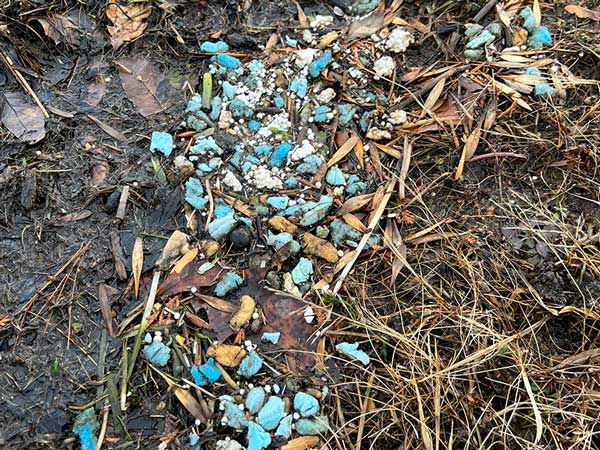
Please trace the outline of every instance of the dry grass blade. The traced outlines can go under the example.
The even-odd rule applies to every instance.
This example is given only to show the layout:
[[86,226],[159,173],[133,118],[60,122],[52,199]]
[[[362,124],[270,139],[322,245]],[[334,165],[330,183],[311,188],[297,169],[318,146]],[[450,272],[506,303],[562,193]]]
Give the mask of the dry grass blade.
[[423,106],[423,110],[420,116],[422,118],[425,114],[429,114],[431,117],[435,117],[432,109],[438,101],[444,90],[446,82],[446,78],[442,78],[436,83],[431,91],[428,96]]
[[402,164],[399,176],[399,196],[400,200],[404,200],[406,197],[406,179],[408,175],[410,164],[412,152],[412,145],[409,141],[408,135],[404,137],[404,150],[402,160]]
[[139,293],[139,289],[140,281],[144,258],[143,243],[143,237],[137,237],[135,241],[132,253],[132,269],[134,281],[134,293],[136,299]]
[[413,385],[416,395],[418,406],[419,421],[421,433],[421,437],[426,450],[434,450],[433,443],[431,432],[427,425],[423,407],[423,403],[419,389],[418,383],[413,381]]
[[109,336],[113,337],[114,336],[112,320],[112,314],[106,290],[106,286],[102,283],[98,288],[98,296],[100,304],[101,312],[105,321]]
[[344,142],[335,153],[327,163],[327,167],[330,167],[335,164],[341,160],[349,153],[353,150],[359,141],[359,139],[357,135],[354,134]]
[[204,416],[202,408],[199,403],[189,390],[184,389],[174,385],[173,391],[180,402],[188,411],[195,418],[201,421],[202,423],[207,424],[208,422],[207,418]]
[[541,11],[539,0],[534,0],[533,3],[533,12],[535,19],[535,23],[538,28],[541,24],[542,20],[542,16]]
[[535,396],[533,392],[532,387],[524,367],[523,367],[521,363],[521,374],[525,388],[530,399],[532,407],[534,414],[536,425],[536,433],[535,440],[534,444],[536,445],[540,442],[542,435],[544,426],[542,417],[539,409],[537,403]]
[[367,228],[359,218],[352,214],[348,213],[342,216],[345,222],[353,228],[363,233],[367,231]]

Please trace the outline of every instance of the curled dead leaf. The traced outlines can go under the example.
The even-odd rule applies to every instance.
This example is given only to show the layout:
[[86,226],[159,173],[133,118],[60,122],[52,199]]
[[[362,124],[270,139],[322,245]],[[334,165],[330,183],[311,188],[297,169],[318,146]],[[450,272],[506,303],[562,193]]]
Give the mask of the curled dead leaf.
[[220,344],[218,345],[209,347],[207,351],[207,356],[215,358],[218,363],[224,366],[233,368],[238,367],[243,358],[246,356],[246,351],[242,348],[238,346],[225,344]]
[[116,0],[112,0],[108,5],[106,11],[106,17],[114,24],[107,27],[113,48],[117,49],[125,43],[133,40],[142,35],[147,27],[147,19],[150,15],[152,11],[152,3],[134,2],[124,5],[120,5]]
[[188,242],[188,235],[176,229],[172,234],[168,240],[160,256],[155,265],[158,269],[165,270],[170,267],[177,258],[188,253],[191,249]]
[[234,331],[238,330],[249,322],[252,318],[256,304],[254,299],[247,295],[245,295],[240,298],[240,308],[231,318],[229,323],[231,327]]

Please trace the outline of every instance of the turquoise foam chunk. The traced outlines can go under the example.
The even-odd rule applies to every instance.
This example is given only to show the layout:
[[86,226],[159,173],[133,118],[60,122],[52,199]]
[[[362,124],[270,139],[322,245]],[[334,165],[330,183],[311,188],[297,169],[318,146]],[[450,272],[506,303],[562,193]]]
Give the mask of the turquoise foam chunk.
[[244,154],[241,150],[237,149],[229,160],[229,165],[237,169],[241,169],[242,164],[242,160],[244,156]]
[[206,130],[208,128],[208,124],[206,120],[197,117],[193,115],[191,115],[186,118],[186,125],[194,130],[194,131],[199,132]]
[[359,345],[358,343],[353,343],[343,342],[335,346],[336,350],[344,355],[349,357],[360,362],[365,366],[370,365],[370,359],[368,355],[363,351],[358,349]]
[[270,214],[270,212],[269,208],[263,205],[256,205],[256,211],[259,216],[266,216]]
[[242,65],[241,61],[237,58],[227,54],[222,53],[217,55],[216,55],[215,59],[218,64],[223,67],[227,69],[237,69]]
[[211,237],[216,240],[221,240],[225,238],[233,229],[238,222],[238,219],[232,214],[230,214],[214,220],[208,225],[208,232]]
[[189,204],[195,208],[200,210],[204,208],[208,202],[208,199],[204,195],[204,190],[202,184],[200,180],[196,178],[189,178],[185,184],[185,199]]
[[222,100],[220,96],[216,96],[212,98],[211,103],[211,110],[209,114],[210,119],[214,121],[218,120],[220,116],[222,103]]
[[338,105],[339,123],[345,126],[349,124],[352,120],[357,110],[356,106],[351,104],[346,103],[342,103]]
[[234,98],[237,92],[237,86],[236,86],[225,80],[222,85],[223,91],[223,93],[226,99],[230,100]]
[[270,431],[276,429],[285,414],[285,405],[283,399],[277,396],[271,396],[258,413],[258,422],[265,430]]
[[272,154],[270,158],[270,165],[273,167],[280,167],[284,165],[287,161],[287,157],[292,147],[291,143],[286,142],[279,145]]
[[227,272],[220,276],[219,281],[216,286],[214,291],[215,295],[219,297],[223,297],[228,294],[228,293],[237,289],[243,284],[243,279],[237,274],[233,272]]
[[240,99],[236,98],[229,103],[228,108],[230,110],[234,118],[248,118],[252,117],[253,113],[253,109]]
[[350,12],[355,15],[364,15],[369,13],[379,6],[382,0],[356,0],[350,7]]
[[463,54],[466,59],[473,60],[483,60],[485,56],[485,50],[483,49],[466,49]]
[[502,35],[502,28],[499,23],[491,22],[486,28],[489,32],[497,38],[500,38]]
[[545,84],[539,84],[535,85],[534,92],[535,96],[551,96],[555,94],[556,94],[556,89],[552,86],[548,84],[544,83]]
[[189,433],[188,438],[189,444],[191,448],[191,450],[201,450],[200,447],[199,441],[200,439],[198,435],[192,432],[193,433]]
[[300,221],[300,226],[306,227],[314,225],[326,217],[327,214],[333,203],[333,199],[331,197],[323,195],[319,200],[317,204],[307,212],[303,216]]
[[219,155],[223,154],[222,148],[211,138],[204,138],[197,141],[194,145],[190,147],[190,153],[195,154],[206,155],[209,150]]
[[465,27],[465,33],[464,31],[465,37],[469,40],[470,40],[480,33],[483,29],[483,26],[478,24],[466,24]]
[[153,153],[158,151],[167,157],[171,155],[173,147],[173,137],[171,134],[164,132],[160,132],[154,131],[151,136],[150,151]]
[[202,107],[202,96],[198,94],[196,94],[191,97],[186,107],[186,112],[191,112],[195,113],[201,111]]
[[280,332],[264,332],[261,339],[276,345],[278,342],[280,338],[281,334]]
[[294,409],[298,411],[302,417],[310,417],[315,415],[320,411],[320,406],[318,400],[313,396],[303,392],[299,392],[295,395],[293,405],[294,405]]
[[306,258],[302,257],[294,268],[291,273],[293,282],[298,285],[305,282],[309,280],[314,271],[314,267],[311,261]]
[[286,44],[291,47],[297,47],[298,43],[298,41],[297,40],[292,38],[287,35],[285,37]]
[[264,64],[261,61],[257,60],[252,60],[248,65],[247,67],[250,73],[255,74],[260,74],[260,73],[264,72],[265,68]]
[[235,429],[242,429],[248,426],[248,421],[245,416],[245,413],[234,403],[232,398],[232,400],[225,400],[223,403],[224,409],[223,411],[224,415],[227,419],[227,425]]
[[329,387],[327,386],[323,386],[321,391],[322,393],[322,400],[324,400],[329,394]]
[[363,192],[367,189],[367,183],[362,181],[357,175],[353,174],[348,178],[347,183],[346,192],[351,195],[356,195]]
[[197,269],[197,273],[201,275],[207,272],[216,266],[213,263],[209,262],[205,262]]
[[332,166],[327,172],[326,177],[326,181],[329,185],[334,186],[342,186],[346,184],[346,177],[338,166]]
[[265,403],[266,395],[264,388],[260,387],[253,387],[248,393],[245,402],[246,408],[250,414],[257,414],[261,409]]
[[275,432],[275,436],[279,436],[285,439],[290,439],[292,432],[292,427],[293,415],[286,415],[281,421]]
[[[302,204],[296,204],[296,205],[289,207],[284,211],[284,215],[289,216],[293,216],[298,217],[301,212],[304,205]],[[316,202],[311,202],[315,204],[316,206]]]
[[143,350],[146,357],[152,365],[159,367],[165,366],[168,362],[170,358],[170,348],[165,345],[160,341],[156,340],[151,344],[144,346]]
[[370,124],[371,116],[375,114],[377,112],[375,111],[365,111],[361,116],[360,120],[359,121],[359,125],[361,129],[361,131],[366,132],[367,132],[368,129]]
[[299,183],[296,177],[292,176],[290,176],[285,182],[287,188],[292,189],[297,187]]
[[250,130],[255,132],[257,131],[261,128],[261,124],[257,121],[255,120],[250,120],[247,125]]
[[320,168],[325,162],[322,156],[317,154],[309,155],[302,160],[302,163],[297,166],[296,171],[301,174],[310,174],[314,175],[318,172]]
[[541,27],[536,27],[529,37],[528,42],[528,47],[534,49],[541,49],[553,46],[552,45],[552,37],[548,28],[544,26],[539,26]]
[[[353,228],[343,221],[335,218],[329,225],[330,231],[330,238],[334,245],[338,247],[346,245],[353,247],[362,239],[362,233]],[[367,248],[369,248],[380,243],[381,239],[381,235],[373,233],[367,242]]]
[[466,49],[477,49],[482,47],[493,42],[496,38],[491,32],[487,30],[483,30],[481,33],[471,40],[465,45]]
[[79,437],[82,450],[96,450],[97,440],[96,435],[96,431],[98,427],[98,423],[96,419],[94,408],[90,407],[81,412],[76,419],[73,428],[73,433]]
[[295,92],[297,96],[302,99],[306,96],[308,87],[308,82],[306,78],[302,77],[303,78],[297,78],[292,81],[289,88],[291,92]]
[[247,423],[248,429],[248,445],[247,450],[261,450],[266,448],[270,445],[272,440],[270,434],[263,429],[260,425],[254,422],[250,421]]
[[229,215],[233,215],[235,211],[232,207],[231,207],[227,205],[220,204],[222,205],[216,205],[214,211],[214,215],[216,219],[220,219]]
[[193,378],[195,383],[199,386],[205,386],[213,383],[217,381],[221,378],[222,374],[215,364],[214,358],[209,358],[206,363],[200,366],[193,366],[191,369],[191,374]]
[[296,431],[299,435],[310,436],[322,435],[326,433],[329,429],[329,424],[327,416],[319,416],[310,419],[308,418],[302,418],[296,422]]
[[259,355],[256,352],[252,351],[242,360],[238,369],[237,374],[247,379],[249,379],[258,373],[262,367],[263,361]]
[[333,115],[331,113],[332,109],[324,105],[321,105],[314,110],[314,121],[318,123],[324,123],[328,122],[332,119]]
[[274,98],[274,103],[277,108],[283,108],[285,103],[283,97],[279,94],[277,94]]
[[223,41],[219,41],[215,42],[206,41],[201,44],[200,48],[202,52],[208,53],[212,53],[225,52],[229,50],[229,48],[228,44]]
[[523,26],[528,32],[532,33],[536,27],[537,26],[535,16],[531,8],[530,7],[526,7],[518,14],[524,19]]
[[301,247],[299,243],[293,239],[293,237],[290,233],[284,232],[278,234],[272,233],[270,230],[267,235],[267,244],[273,246],[276,250],[280,250],[282,247],[291,242],[291,252],[295,254],[299,252]]
[[332,58],[332,54],[330,50],[327,50],[316,60],[311,63],[309,67],[309,72],[312,78],[316,78],[320,75],[323,70],[328,66]]
[[263,144],[255,147],[254,150],[257,156],[267,156],[271,154],[272,148],[270,145]]
[[213,171],[214,169],[209,166],[209,165],[205,163],[201,163],[197,165],[197,169],[205,173],[209,173]]
[[267,203],[271,206],[278,210],[282,210],[286,208],[287,208],[289,201],[289,197],[285,196],[273,196],[267,198]]
[[219,168],[223,163],[222,159],[217,157],[214,157],[209,160],[209,167],[211,167],[213,169]]

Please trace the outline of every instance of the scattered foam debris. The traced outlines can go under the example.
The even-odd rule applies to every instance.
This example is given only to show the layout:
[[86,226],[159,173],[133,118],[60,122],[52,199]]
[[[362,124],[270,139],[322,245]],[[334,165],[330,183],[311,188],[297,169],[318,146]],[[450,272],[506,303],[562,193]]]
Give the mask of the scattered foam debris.
[[363,351],[358,349],[359,345],[358,343],[353,343],[343,342],[335,346],[336,350],[344,355],[349,357],[360,362],[365,366],[370,365],[370,359],[368,355]]
[[73,428],[73,433],[78,436],[80,441],[82,450],[96,450],[97,440],[96,435],[96,431],[98,427],[98,424],[95,413],[94,408],[90,407],[81,412],[76,419]]

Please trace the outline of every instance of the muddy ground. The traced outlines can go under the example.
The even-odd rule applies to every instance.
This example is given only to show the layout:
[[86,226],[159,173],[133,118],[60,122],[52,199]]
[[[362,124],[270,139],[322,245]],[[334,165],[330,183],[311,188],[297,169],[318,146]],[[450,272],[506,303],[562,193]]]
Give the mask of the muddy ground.
[[[186,225],[180,181],[164,159],[162,182],[147,150],[152,130],[177,131],[180,125],[190,86],[196,87],[207,63],[197,44],[219,31],[235,51],[252,52],[273,32],[286,30],[296,19],[296,6],[291,2],[255,1],[247,13],[240,13],[241,2],[171,1],[170,11],[153,10],[145,36],[115,51],[109,43],[103,1],[88,2],[80,11],[84,31],[73,44],[48,39],[36,18],[80,7],[77,2],[33,2],[0,6],[0,22],[11,31],[0,33],[0,50],[21,66],[30,84],[50,111],[44,140],[28,146],[0,127],[0,316],[9,318],[0,327],[0,447],[12,449],[79,448],[70,431],[78,406],[86,405],[101,388],[98,366],[104,323],[98,300],[98,286],[107,284],[112,309],[120,320],[136,305],[122,293],[132,282],[117,275],[110,241],[118,242],[129,274],[133,242],[139,234],[145,237],[145,269],[151,269],[170,233]],[[412,218],[403,225],[403,233],[412,234],[437,221],[447,220],[448,230],[466,238],[455,244],[466,258],[475,253],[485,276],[476,286],[506,297],[522,295],[503,291],[514,285],[526,285],[539,294],[537,308],[505,311],[498,315],[507,318],[506,334],[520,321],[535,321],[560,308],[590,308],[600,315],[600,270],[593,258],[598,252],[600,186],[597,176],[598,114],[588,117],[594,124],[583,135],[569,138],[569,130],[588,106],[599,101],[597,87],[585,86],[572,90],[560,106],[538,102],[534,111],[516,113],[510,129],[502,123],[486,143],[497,152],[518,149],[527,159],[488,159],[467,166],[462,182],[452,180],[459,157],[451,136],[441,131],[424,135],[415,146],[409,177],[416,187],[431,186],[421,200],[398,212],[409,211]],[[107,444],[107,448],[156,448],[159,438],[173,429],[184,430],[188,420],[165,390],[153,387],[157,381],[145,373],[135,379],[126,420],[128,434]],[[130,55],[144,55],[168,77],[162,92],[166,111],[145,119],[123,92],[115,62]],[[576,310],[551,317],[538,331],[539,352],[549,355],[571,355],[580,350],[597,347],[600,336],[595,320],[590,319],[585,330]],[[453,252],[438,241],[408,247],[408,260],[426,274],[431,285],[453,286],[467,296],[473,286],[458,275],[456,259],[443,257]],[[582,44],[562,61],[579,77],[600,79],[599,58],[576,31],[576,20],[557,7],[544,9],[545,18],[557,33]],[[485,2],[455,2],[455,7],[425,1],[403,6],[400,15],[416,14],[426,24],[429,12],[433,30],[470,18]],[[406,55],[406,67],[423,65],[452,56],[434,47],[432,34],[423,37]],[[122,342],[118,336],[106,339],[106,374],[118,368]],[[401,275],[393,292],[404,302],[416,301],[422,291]],[[123,186],[130,187],[130,199],[124,220],[114,218]],[[22,89],[8,70],[0,70],[0,92]],[[127,137],[126,143],[103,131],[89,116],[113,127]],[[406,438],[391,430],[384,440],[386,448],[397,448]],[[303,2],[305,13],[331,10],[332,4]],[[389,276],[389,269],[373,264],[380,281],[374,281],[373,290]],[[384,314],[388,308],[373,295],[374,308]],[[460,444],[468,448],[465,430],[458,430]],[[501,300],[484,306],[497,312],[503,305]],[[561,261],[571,258],[570,271]],[[88,101],[95,92],[102,99]],[[184,448],[183,440],[172,448]]]

